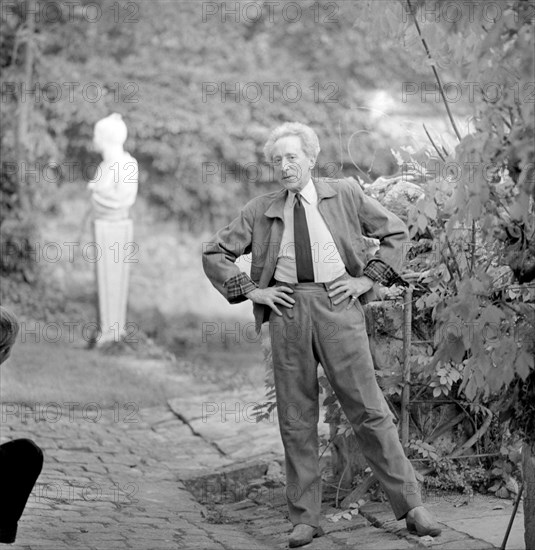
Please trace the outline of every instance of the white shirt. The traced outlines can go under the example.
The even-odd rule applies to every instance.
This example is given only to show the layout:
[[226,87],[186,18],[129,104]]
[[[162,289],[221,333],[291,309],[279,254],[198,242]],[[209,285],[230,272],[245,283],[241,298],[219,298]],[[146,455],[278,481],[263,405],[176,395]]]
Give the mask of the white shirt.
[[[310,238],[315,282],[329,282],[339,277],[345,273],[346,269],[330,232],[323,218],[318,209],[318,198],[315,186],[311,180],[301,191],[302,203],[304,207]],[[275,279],[280,282],[297,283],[294,234],[294,207],[296,194],[289,190],[284,209],[284,228],[275,273]]]

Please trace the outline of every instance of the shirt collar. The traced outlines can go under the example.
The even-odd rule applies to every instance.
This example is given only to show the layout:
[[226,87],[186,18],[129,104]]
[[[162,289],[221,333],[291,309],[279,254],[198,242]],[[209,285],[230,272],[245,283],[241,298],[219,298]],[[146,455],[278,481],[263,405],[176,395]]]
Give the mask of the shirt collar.
[[[318,195],[312,180],[311,178],[306,185],[300,192],[301,196],[305,199],[308,204],[313,204],[317,201]],[[296,193],[289,191],[289,196],[292,206],[295,202]]]

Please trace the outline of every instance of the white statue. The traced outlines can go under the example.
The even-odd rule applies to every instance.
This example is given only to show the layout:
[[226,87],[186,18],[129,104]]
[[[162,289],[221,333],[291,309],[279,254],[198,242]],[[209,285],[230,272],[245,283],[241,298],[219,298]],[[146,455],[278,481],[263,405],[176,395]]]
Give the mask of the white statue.
[[138,163],[128,152],[124,151],[123,147],[127,137],[127,128],[120,114],[114,113],[100,120],[95,124],[93,143],[97,151],[102,154],[103,160],[100,164],[93,180],[89,182],[88,189],[92,191],[92,199],[95,218],[100,219],[115,220],[128,219],[129,208],[135,203],[138,187]]
[[98,121],[95,126],[93,144],[103,157],[94,178],[88,183],[88,188],[92,193],[94,220],[93,225],[95,242],[101,254],[99,260],[95,262],[98,292],[98,309],[100,334],[96,335],[96,344],[101,345],[125,338],[127,332],[126,317],[130,264],[139,261],[132,257],[132,250],[137,250],[137,246],[133,241],[133,223],[129,216],[129,209],[135,203],[138,187],[138,165],[136,160],[123,149],[127,136],[127,128],[120,114],[115,113]]

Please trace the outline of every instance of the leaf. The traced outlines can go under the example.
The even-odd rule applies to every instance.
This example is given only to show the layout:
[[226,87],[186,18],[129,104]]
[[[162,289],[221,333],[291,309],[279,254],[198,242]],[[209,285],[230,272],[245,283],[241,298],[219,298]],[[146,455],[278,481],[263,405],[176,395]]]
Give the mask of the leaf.
[[337,400],[336,395],[332,394],[326,397],[323,402],[323,405],[326,406],[336,403]]
[[425,306],[426,308],[426,298],[423,296],[422,296],[416,300],[415,305],[418,310],[420,310],[424,309]]
[[522,349],[518,354],[514,365],[516,373],[523,379],[521,380],[526,380],[530,373],[535,367],[535,360],[532,354],[527,352],[526,350]]
[[419,231],[423,233],[425,230],[427,226],[427,217],[423,214],[419,214],[417,217],[417,226]]
[[440,296],[437,293],[433,292],[425,299],[425,303],[427,307],[431,308],[438,304],[441,300]]
[[449,376],[450,376],[450,378],[453,382],[458,381],[461,377],[461,373],[457,371],[452,371]]
[[[453,337],[444,345],[444,353],[447,358],[455,363],[460,363],[464,356],[465,352],[465,348],[464,343],[462,337]],[[448,336],[452,336],[451,334]]]
[[499,325],[500,321],[506,316],[503,311],[497,307],[492,305],[489,305],[483,309],[480,315],[480,319],[486,324]]
[[435,203],[431,201],[425,201],[423,211],[429,219],[436,219],[437,213],[437,209]]
[[505,487],[506,489],[512,493],[517,494],[518,494],[519,488],[518,482],[512,477],[510,477],[507,481]]

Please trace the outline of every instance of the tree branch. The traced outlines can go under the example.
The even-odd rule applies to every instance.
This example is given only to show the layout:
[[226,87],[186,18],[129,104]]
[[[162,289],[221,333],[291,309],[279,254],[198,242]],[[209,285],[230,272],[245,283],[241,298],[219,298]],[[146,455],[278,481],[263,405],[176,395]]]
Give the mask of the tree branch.
[[445,158],[440,151],[432,138],[426,127],[426,126],[424,122],[423,127],[425,132],[429,140],[439,156],[443,162],[445,162]]
[[418,34],[423,45],[427,56],[431,63],[431,67],[433,71],[434,75],[439,87],[439,91],[441,95],[444,102],[445,106],[450,122],[459,141],[462,141],[461,135],[454,120],[453,116],[449,107],[449,104],[445,96],[442,83],[439,75],[437,71],[428,47],[424,37],[423,36],[414,11],[412,6],[410,0],[407,0],[410,12],[413,18]]

